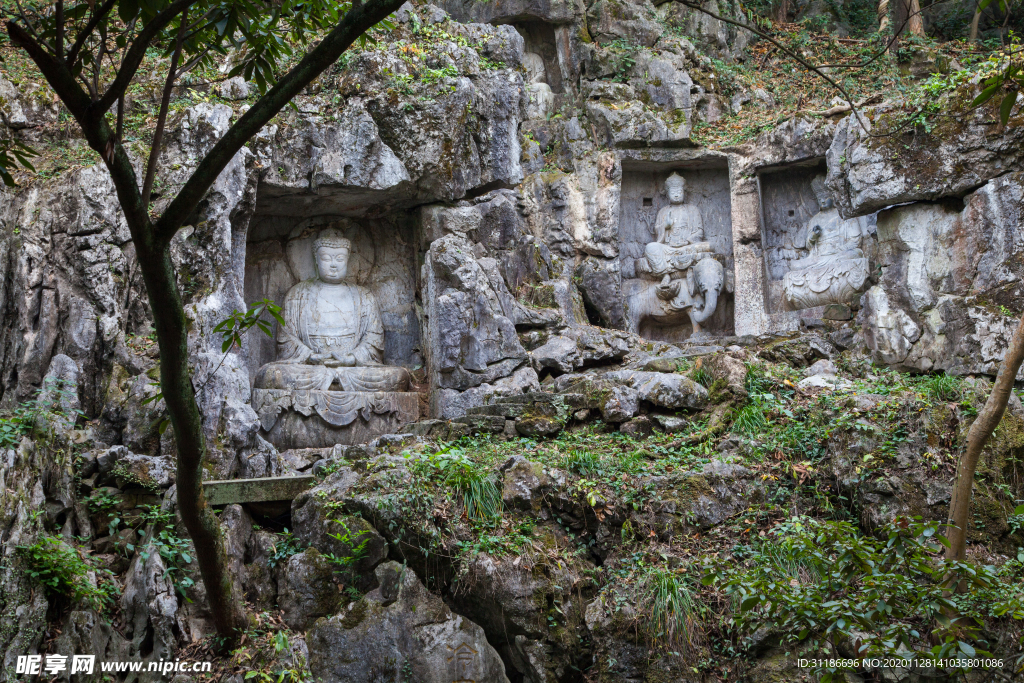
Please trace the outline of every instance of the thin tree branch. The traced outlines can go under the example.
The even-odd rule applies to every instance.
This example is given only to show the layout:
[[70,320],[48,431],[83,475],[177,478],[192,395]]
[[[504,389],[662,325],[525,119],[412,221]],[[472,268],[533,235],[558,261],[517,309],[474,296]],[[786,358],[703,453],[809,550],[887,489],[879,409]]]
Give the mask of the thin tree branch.
[[90,112],[90,117],[101,118],[122,94],[126,92],[153,40],[176,16],[193,4],[196,0],[175,0],[141,29],[122,59],[117,75],[104,94],[95,103]]
[[733,25],[747,30],[770,42],[806,69],[816,74],[841,93],[866,132],[867,130],[864,120],[852,98],[845,88],[818,68],[811,64],[777,40],[763,32],[746,24],[724,17],[702,7],[688,0],[673,0],[725,23]]
[[357,38],[400,7],[403,0],[369,0],[354,5],[334,29],[294,67],[236,121],[203,159],[191,176],[155,224],[156,239],[168,244],[176,231],[190,216],[207,191],[240,148],[311,82],[334,63]]
[[180,68],[177,73],[176,78],[177,79],[192,70],[196,65],[202,61],[212,48],[207,46],[202,52]]
[[172,55],[164,88],[156,127],[153,138],[141,195],[143,206],[148,208],[155,175],[157,160],[159,156],[170,100],[177,76],[177,65],[182,49],[182,43],[187,21],[188,9],[182,14],[176,39],[175,49]]
[[100,6],[98,10],[92,13],[89,21],[78,35],[65,60],[66,65],[73,70],[78,57],[79,53],[87,40],[92,34],[99,23],[117,4],[118,0],[107,0],[107,2]]
[[64,11],[63,0],[57,0],[56,4],[55,19],[55,56],[61,60],[64,48]]

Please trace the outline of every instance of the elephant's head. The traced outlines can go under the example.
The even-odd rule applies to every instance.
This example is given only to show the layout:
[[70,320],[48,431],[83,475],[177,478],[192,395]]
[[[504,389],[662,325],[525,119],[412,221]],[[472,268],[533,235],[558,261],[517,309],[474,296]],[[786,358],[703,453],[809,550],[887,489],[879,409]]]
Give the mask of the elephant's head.
[[693,266],[691,272],[693,293],[700,292],[704,299],[704,305],[700,310],[692,309],[690,315],[691,319],[698,324],[705,322],[716,311],[718,296],[725,284],[725,271],[723,266],[716,258],[706,257]]

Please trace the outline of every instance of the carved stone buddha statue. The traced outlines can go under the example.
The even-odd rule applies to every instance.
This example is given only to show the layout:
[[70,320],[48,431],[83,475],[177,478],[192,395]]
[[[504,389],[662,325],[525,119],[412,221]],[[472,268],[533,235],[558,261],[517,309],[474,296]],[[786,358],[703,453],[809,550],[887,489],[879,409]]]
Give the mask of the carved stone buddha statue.
[[383,366],[384,331],[376,298],[368,289],[347,280],[351,243],[339,230],[323,229],[313,243],[316,277],[294,285],[286,295],[282,313],[285,323],[279,330],[277,340],[277,360],[262,366],[256,374],[253,402],[266,431],[277,437],[269,439],[280,447],[313,447],[342,442],[339,438],[333,441],[307,425],[302,429],[281,424],[277,416],[282,410],[291,409],[308,418],[314,410],[329,425],[339,427],[351,424],[360,415],[368,422],[375,414],[402,413],[394,403],[408,391],[411,378],[406,368]]
[[526,69],[528,81],[526,87],[530,94],[530,101],[527,107],[527,120],[546,119],[554,108],[554,94],[546,80],[546,69],[543,59],[538,53],[528,52],[524,54],[523,63]]
[[863,290],[869,274],[868,260],[860,246],[865,232],[861,219],[844,220],[839,214],[826,187],[822,175],[811,182],[820,211],[810,218],[795,240],[796,246],[807,250],[807,256],[789,261],[790,270],[783,276],[783,289],[786,300],[794,309],[803,309],[833,303],[847,303]]
[[641,319],[649,317],[662,322],[674,323],[681,316],[689,317],[692,327],[692,338],[699,339],[704,335],[700,326],[716,311],[719,294],[725,284],[725,271],[711,244],[705,240],[702,218],[699,209],[695,205],[685,203],[685,178],[673,172],[665,182],[665,188],[670,204],[659,210],[654,222],[655,241],[646,244],[643,258],[636,260],[636,271],[660,282],[652,287],[654,298],[641,293],[632,302],[634,325],[638,326]]
[[713,253],[710,243],[704,241],[704,231],[700,213],[696,206],[685,204],[685,179],[674,172],[665,182],[665,188],[670,204],[659,211],[655,220],[655,241],[645,245],[645,255],[652,274],[660,276],[682,275],[705,254]]

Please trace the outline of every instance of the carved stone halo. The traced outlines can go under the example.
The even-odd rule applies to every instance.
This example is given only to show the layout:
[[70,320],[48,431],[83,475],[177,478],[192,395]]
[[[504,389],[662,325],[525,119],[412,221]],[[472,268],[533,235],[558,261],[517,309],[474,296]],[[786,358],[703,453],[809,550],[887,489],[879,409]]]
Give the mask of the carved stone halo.
[[375,248],[369,232],[347,219],[334,219],[314,218],[301,222],[289,235],[286,250],[288,265],[297,282],[307,280],[316,275],[313,247],[313,243],[321,230],[329,227],[339,230],[352,244],[348,268],[348,279],[360,285],[368,285],[375,262]]

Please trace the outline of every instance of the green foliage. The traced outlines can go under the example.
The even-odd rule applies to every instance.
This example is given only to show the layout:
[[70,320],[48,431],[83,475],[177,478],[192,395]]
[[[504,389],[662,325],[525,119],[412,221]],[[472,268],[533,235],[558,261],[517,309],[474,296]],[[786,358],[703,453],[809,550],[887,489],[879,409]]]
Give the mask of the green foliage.
[[[102,610],[113,605],[116,594],[116,587],[111,581],[99,579],[104,570],[97,570],[87,562],[80,551],[70,546],[57,536],[42,535],[32,544],[17,547],[18,554],[25,562],[27,575],[42,585],[50,597],[64,597],[76,603],[80,601],[97,610]],[[89,579],[89,572],[98,572],[96,586]]]
[[16,183],[9,170],[20,164],[31,171],[36,170],[28,159],[38,156],[37,152],[20,140],[9,138],[0,142],[0,178],[7,187],[14,187]]
[[702,365],[700,365],[691,373],[690,378],[695,382],[706,388],[710,387],[714,380],[713,375]]
[[10,410],[0,413],[0,450],[17,448],[23,437],[34,433],[38,437],[43,437],[47,425],[56,419],[72,422],[82,415],[80,410],[66,416],[59,406],[60,398],[73,392],[63,387],[60,381],[45,386],[45,398],[41,396],[33,400],[25,402]]
[[250,304],[245,314],[234,309],[230,316],[222,321],[214,328],[214,332],[222,335],[222,352],[226,353],[234,346],[242,349],[242,336],[249,330],[256,327],[269,337],[273,337],[272,321],[263,318],[264,314],[268,314],[284,328],[285,322],[281,314],[281,307],[275,304],[271,299],[266,298]]
[[480,522],[496,521],[501,515],[503,507],[500,488],[494,474],[469,458],[464,449],[452,446],[448,446],[434,453],[417,458],[413,464],[416,472],[461,493],[465,512],[470,520]]
[[348,555],[340,556],[330,553],[324,555],[327,560],[344,570],[349,570],[368,554],[367,546],[370,539],[358,540],[369,533],[365,530],[353,534],[344,520],[330,520],[342,528],[339,532],[331,533],[327,535],[337,540],[349,548]]
[[268,564],[271,568],[275,568],[279,564],[286,561],[294,555],[304,551],[306,547],[301,540],[297,539],[286,527],[283,532],[279,534],[280,540],[275,543],[273,547],[273,552],[271,556],[268,560]]
[[601,459],[597,453],[585,448],[572,448],[562,457],[562,466],[569,471],[582,476],[589,476],[597,473]]
[[[162,512],[158,505],[144,506],[145,511],[141,517],[140,524],[154,524],[154,533],[145,547],[139,550],[139,556],[144,561],[148,559],[150,551],[154,550],[161,556],[165,569],[164,577],[172,583],[179,594],[187,599],[186,592],[195,582],[188,574],[186,568],[192,561],[190,541],[178,536],[175,531],[175,516]],[[130,545],[126,548],[129,552],[135,549]]]
[[[796,517],[776,525],[760,545],[733,553],[735,557],[712,566],[701,582],[719,587],[732,598],[735,609],[734,625],[744,635],[766,625],[779,630],[789,642],[805,641],[816,654],[834,653],[840,642],[854,647],[858,657],[885,656],[906,647],[907,656],[927,660],[985,653],[982,626],[984,617],[1024,618],[1024,593],[1019,583],[1006,581],[994,567],[944,560],[940,554],[948,542],[937,533],[938,524],[899,518],[885,528],[882,539],[863,535],[850,523],[821,521],[805,517]],[[967,594],[950,596],[945,591],[947,577],[955,577],[971,587]],[[824,682],[835,680],[838,669],[825,667],[819,671]]]
[[1007,523],[1010,529],[1010,534],[1016,534],[1024,532],[1024,505],[1019,505],[1014,510],[1012,514],[1008,516]]

